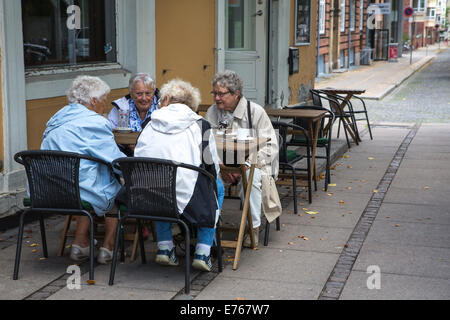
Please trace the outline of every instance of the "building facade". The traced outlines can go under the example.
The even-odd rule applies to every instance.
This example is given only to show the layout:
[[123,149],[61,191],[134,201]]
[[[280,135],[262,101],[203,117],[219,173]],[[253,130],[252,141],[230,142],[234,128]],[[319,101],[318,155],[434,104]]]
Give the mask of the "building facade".
[[446,9],[447,5],[445,0],[404,0],[404,6],[414,8],[414,15],[409,19],[405,19],[403,24],[404,30],[403,38],[413,44],[415,48],[418,48],[433,44],[439,40],[440,34],[444,32],[446,24]]
[[317,35],[317,2],[310,0],[253,0],[99,0],[95,1],[79,0],[0,0],[0,124],[0,217],[10,214],[19,209],[25,192],[26,179],[22,166],[14,162],[14,154],[22,150],[39,148],[46,123],[56,112],[67,104],[65,93],[75,77],[81,74],[100,76],[112,89],[109,102],[126,94],[129,77],[136,72],[147,72],[155,78],[158,88],[171,79],[178,77],[190,82],[201,90],[203,105],[212,105],[210,81],[216,72],[228,69],[236,70],[243,78],[245,83],[244,94],[251,100],[270,107],[292,104],[309,99],[309,89],[314,87]]
[[318,33],[320,46],[318,52],[318,62],[317,73],[322,74],[363,64],[369,64],[374,60],[388,60],[388,51],[389,43],[398,43],[401,48],[402,36],[402,20],[403,0],[393,0],[389,1],[379,0],[319,0]]

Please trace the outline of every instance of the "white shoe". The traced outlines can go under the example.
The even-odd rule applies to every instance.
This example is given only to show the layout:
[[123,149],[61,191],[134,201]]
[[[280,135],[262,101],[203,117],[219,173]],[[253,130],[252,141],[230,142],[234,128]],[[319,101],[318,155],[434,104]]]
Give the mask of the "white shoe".
[[71,248],[71,252],[70,257],[71,259],[77,262],[83,261],[89,258],[90,248],[89,246],[84,248],[80,247],[79,245],[73,244],[72,244]]
[[99,254],[97,258],[98,263],[103,264],[107,264],[111,262],[112,260],[113,255],[113,251],[111,251],[108,249],[104,247],[102,247],[98,250],[100,250]]

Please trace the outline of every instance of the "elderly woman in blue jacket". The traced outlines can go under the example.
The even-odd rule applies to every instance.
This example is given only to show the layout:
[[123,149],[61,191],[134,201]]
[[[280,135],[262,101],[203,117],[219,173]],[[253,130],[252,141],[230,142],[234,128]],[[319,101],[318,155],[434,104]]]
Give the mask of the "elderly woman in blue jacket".
[[[67,94],[69,104],[54,115],[48,122],[43,138],[41,149],[46,150],[56,150],[79,153],[98,158],[111,163],[114,160],[125,156],[119,149],[115,142],[110,122],[102,116],[105,110],[106,99],[110,91],[109,86],[98,77],[80,76],[74,80]],[[79,176],[80,193],[81,199],[90,203],[98,216],[102,216],[111,211],[117,211],[114,204],[116,196],[121,188],[121,184],[117,180],[113,174],[106,166],[86,160],[81,160]],[[89,258],[89,219],[85,217],[78,217],[76,234],[70,256],[74,261],[80,261]],[[114,245],[115,233],[118,218],[105,217],[106,228],[104,242],[97,258],[98,262],[104,264],[110,262]]]

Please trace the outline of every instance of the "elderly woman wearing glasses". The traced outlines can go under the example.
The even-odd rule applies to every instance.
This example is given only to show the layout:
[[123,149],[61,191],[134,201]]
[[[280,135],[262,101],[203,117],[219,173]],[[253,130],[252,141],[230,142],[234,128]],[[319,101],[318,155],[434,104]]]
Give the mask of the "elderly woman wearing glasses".
[[[109,121],[102,116],[105,110],[106,99],[110,91],[109,86],[98,77],[80,76],[75,79],[67,94],[69,105],[57,112],[49,121],[45,130],[41,150],[54,150],[78,153],[101,159],[110,163],[114,160],[125,156],[116,145]],[[114,205],[116,196],[121,188],[121,185],[110,170],[104,165],[88,161],[82,160],[80,164],[79,181],[81,199],[90,203],[98,216],[103,216],[108,212],[118,212]],[[75,239],[72,245],[70,257],[76,261],[81,261],[89,258],[89,232],[90,222],[88,217],[83,216],[77,218],[77,227]],[[114,244],[116,227],[118,222],[117,218],[105,217],[105,238],[97,259],[99,263],[105,264],[111,261]]]
[[[276,219],[282,213],[266,209],[266,203],[262,203],[262,196],[264,192],[273,194],[277,194],[276,187],[272,179],[278,175],[278,140],[275,131],[267,114],[261,106],[246,99],[243,95],[243,81],[236,72],[227,70],[221,73],[216,74],[212,81],[213,90],[211,93],[214,98],[215,104],[210,107],[207,112],[206,118],[213,127],[220,128],[226,127],[234,131],[241,129],[248,129],[252,130],[254,135],[260,137],[270,138],[270,142],[259,148],[250,199],[250,205],[256,242],[258,245],[258,237],[259,227],[261,223],[261,213],[263,209],[267,218],[270,222]],[[237,183],[240,178],[238,174],[221,174],[225,183]],[[243,245],[250,246],[250,238],[248,237]],[[246,160],[247,168],[251,165],[250,161]],[[244,195],[242,187],[240,194],[242,199]]]

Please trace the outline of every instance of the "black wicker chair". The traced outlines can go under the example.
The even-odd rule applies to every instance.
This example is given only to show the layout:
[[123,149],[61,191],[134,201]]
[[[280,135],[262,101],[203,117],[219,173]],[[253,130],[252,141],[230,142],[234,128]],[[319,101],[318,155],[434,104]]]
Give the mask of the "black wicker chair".
[[[325,191],[327,191],[331,178],[330,168],[331,164],[330,156],[331,154],[332,130],[335,119],[335,116],[333,112],[325,108],[317,106],[309,106],[295,105],[293,106],[284,107],[287,109],[305,109],[322,110],[327,112],[327,115],[323,117],[319,127],[317,143],[317,148],[321,148],[325,149],[325,156],[321,156],[316,154],[315,159],[326,159],[325,186]],[[302,136],[296,136],[294,135],[287,143],[288,146],[306,146],[306,139]],[[300,118],[295,118],[293,123],[308,129],[308,122]]]
[[[113,167],[121,170],[125,181],[127,205],[127,210],[124,215],[120,214],[118,226],[118,231],[127,219],[136,219],[138,224],[140,253],[142,264],[146,263],[144,244],[141,225],[141,220],[163,221],[174,223],[178,223],[184,232],[185,236],[185,257],[186,261],[185,272],[185,293],[189,295],[190,289],[190,232],[188,224],[184,221],[178,211],[176,192],[176,185],[177,171],[181,168],[195,171],[207,177],[210,181],[211,185],[217,194],[216,179],[208,172],[198,167],[186,164],[161,159],[143,158],[126,158],[116,159],[113,163]],[[116,239],[110,274],[109,285],[113,285],[117,260],[118,246],[119,241]],[[219,272],[222,272],[222,254],[220,232],[219,225],[216,230],[217,251]]]
[[[280,149],[279,158],[279,166],[280,170],[278,184],[281,184],[285,176],[290,176],[292,180],[294,207],[294,213],[297,214],[297,171],[306,172],[308,195],[308,199],[309,203],[312,203],[312,190],[311,179],[312,171],[310,163],[311,155],[311,146],[310,139],[307,132],[303,127],[290,123],[278,121],[272,121],[273,129],[279,130],[279,134],[281,135],[283,143]],[[288,141],[289,130],[295,130],[300,132],[305,138],[305,154],[300,154],[288,150],[287,140]],[[299,168],[294,165],[302,159],[306,159],[306,168]],[[287,175],[286,171],[291,171]]]
[[84,208],[89,204],[83,202],[80,197],[79,182],[79,166],[82,159],[96,162],[111,168],[110,164],[102,160],[84,155],[80,154],[60,151],[38,150],[34,151],[25,151],[17,153],[14,157],[15,161],[24,165],[27,174],[30,197],[30,207],[25,209],[20,216],[20,222],[13,279],[17,281],[21,255],[25,215],[30,214],[39,214],[40,227],[44,257],[48,257],[44,218],[44,214],[55,214],[87,216],[90,221],[90,253],[89,280],[94,280],[94,221],[93,217],[89,211]]

